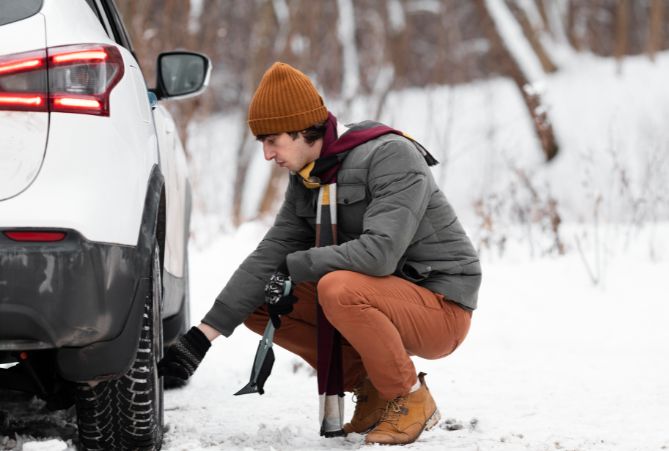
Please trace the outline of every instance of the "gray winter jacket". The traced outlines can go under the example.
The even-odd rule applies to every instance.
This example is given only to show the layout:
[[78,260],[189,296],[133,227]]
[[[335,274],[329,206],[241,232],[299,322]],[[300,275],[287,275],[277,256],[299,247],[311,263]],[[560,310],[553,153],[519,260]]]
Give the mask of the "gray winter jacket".
[[349,270],[375,276],[396,275],[438,293],[470,310],[476,309],[478,291],[481,281],[481,268],[477,254],[446,198],[439,189],[423,157],[411,141],[398,135],[388,134],[358,146],[349,152],[337,174],[338,236],[339,245],[314,248],[317,190],[304,187],[298,175],[291,175],[284,202],[273,225],[254,252],[242,263],[218,297],[203,321],[227,336],[264,302],[263,289],[271,274],[286,260],[293,282],[318,281],[323,275],[335,270]]

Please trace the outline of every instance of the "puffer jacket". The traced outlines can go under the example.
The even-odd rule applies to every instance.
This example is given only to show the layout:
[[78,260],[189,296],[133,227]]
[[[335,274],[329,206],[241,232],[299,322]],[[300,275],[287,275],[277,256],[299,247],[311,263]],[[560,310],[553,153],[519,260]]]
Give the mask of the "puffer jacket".
[[[264,302],[263,289],[271,274],[285,261],[293,282],[318,281],[323,275],[336,270],[348,270],[375,276],[396,275],[438,293],[470,310],[477,308],[477,295],[481,280],[481,268],[477,254],[445,196],[439,189],[425,160],[413,142],[399,135],[388,134],[362,144],[348,152],[337,175],[338,245],[314,248],[317,190],[304,187],[299,176],[292,173],[283,204],[273,225],[258,246],[239,267],[218,297],[203,321],[227,336]],[[357,124],[351,128],[372,126],[370,122]]]

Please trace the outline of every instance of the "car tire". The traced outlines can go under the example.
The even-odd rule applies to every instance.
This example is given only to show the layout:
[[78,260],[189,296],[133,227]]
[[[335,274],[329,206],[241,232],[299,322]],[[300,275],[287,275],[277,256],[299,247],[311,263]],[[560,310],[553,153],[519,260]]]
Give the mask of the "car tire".
[[152,290],[145,300],[142,327],[136,357],[127,373],[117,379],[91,384],[84,383],[77,386],[76,399],[77,422],[79,427],[80,448],[87,450],[109,450],[113,449],[136,450],[159,450],[162,444],[163,430],[163,388],[162,379],[158,377],[157,364],[162,357],[163,348],[162,339],[162,284],[159,249],[156,245],[151,261]]

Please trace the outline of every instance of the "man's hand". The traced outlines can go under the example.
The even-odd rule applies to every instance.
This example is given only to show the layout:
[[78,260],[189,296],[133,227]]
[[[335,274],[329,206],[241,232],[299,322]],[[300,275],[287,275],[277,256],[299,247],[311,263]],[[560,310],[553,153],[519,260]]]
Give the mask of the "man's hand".
[[297,302],[297,298],[292,294],[292,283],[289,276],[281,272],[276,272],[270,278],[265,288],[265,298],[270,318],[275,328],[278,329],[281,325],[280,315],[284,315],[292,312],[294,303]]
[[195,371],[211,345],[210,341],[202,331],[196,327],[193,327],[166,350],[164,358],[158,364],[158,371],[160,376],[170,376],[185,382]]

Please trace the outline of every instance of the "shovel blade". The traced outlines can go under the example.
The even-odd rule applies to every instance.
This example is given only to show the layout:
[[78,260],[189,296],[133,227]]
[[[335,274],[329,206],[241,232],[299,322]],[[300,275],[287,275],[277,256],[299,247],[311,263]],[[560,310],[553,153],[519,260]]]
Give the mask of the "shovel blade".
[[256,384],[252,382],[249,382],[248,384],[238,391],[238,392],[234,393],[235,396],[240,395],[246,394],[257,393],[258,389]]
[[[259,365],[255,365],[252,369],[251,376],[249,383],[237,392],[234,395],[240,395],[254,393],[264,394],[264,385],[272,370],[275,359],[272,347],[267,350],[263,360]],[[259,352],[261,351],[259,347]]]
[[267,379],[270,375],[275,361],[275,357],[272,348],[269,348],[266,355],[264,360],[261,365],[260,369],[257,376],[257,389],[260,394],[264,394],[264,386]]

